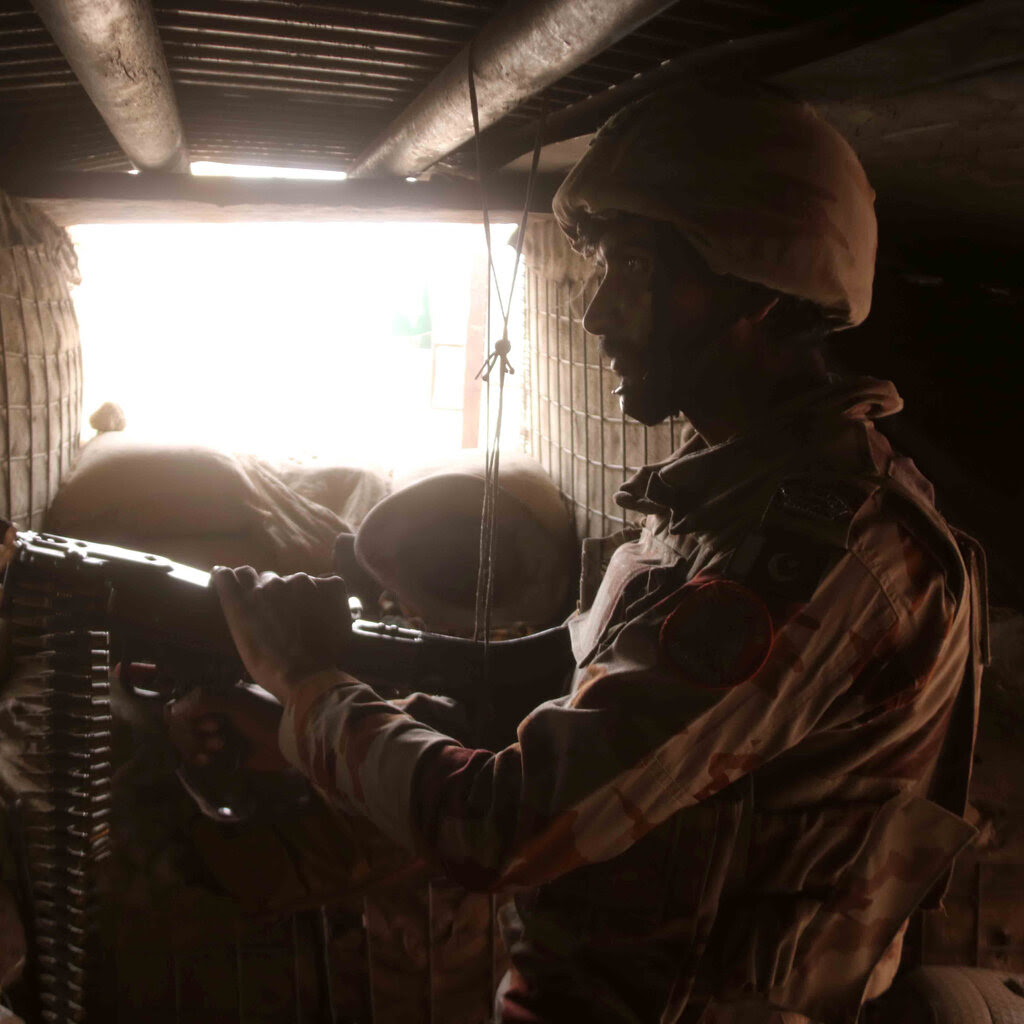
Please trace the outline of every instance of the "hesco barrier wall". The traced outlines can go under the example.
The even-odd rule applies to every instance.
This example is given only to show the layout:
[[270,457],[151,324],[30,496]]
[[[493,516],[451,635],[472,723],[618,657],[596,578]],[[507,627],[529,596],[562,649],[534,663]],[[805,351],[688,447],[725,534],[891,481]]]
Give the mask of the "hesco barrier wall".
[[596,285],[590,265],[571,250],[553,218],[531,223],[524,245],[526,265],[526,329],[528,352],[524,359],[524,448],[545,466],[573,508],[580,537],[597,536],[615,532],[636,519],[614,503],[614,496],[622,481],[640,466],[666,458],[692,428],[683,420],[672,420],[649,429],[623,416],[617,397],[610,392],[619,381],[599,352],[598,340],[584,332],[581,319]]
[[46,510],[77,450],[80,431],[82,384],[81,352],[77,322],[68,285],[79,280],[74,249],[66,232],[28,204],[0,192],[0,400],[3,404],[0,416],[0,515],[24,528],[40,528]]

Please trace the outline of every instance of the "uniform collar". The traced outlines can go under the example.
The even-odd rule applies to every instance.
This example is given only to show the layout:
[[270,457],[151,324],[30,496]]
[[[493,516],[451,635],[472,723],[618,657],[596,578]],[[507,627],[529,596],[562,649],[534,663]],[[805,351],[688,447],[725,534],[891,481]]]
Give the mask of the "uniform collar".
[[852,429],[870,428],[870,421],[899,412],[903,403],[892,383],[867,377],[843,378],[831,376],[826,383],[776,407],[770,415],[746,433],[721,444],[710,446],[695,433],[667,461],[644,467],[625,483],[614,498],[621,507],[665,518],[671,532],[700,532],[763,510],[779,482],[791,474],[822,469],[866,472],[870,467],[836,466],[833,452],[841,436]]

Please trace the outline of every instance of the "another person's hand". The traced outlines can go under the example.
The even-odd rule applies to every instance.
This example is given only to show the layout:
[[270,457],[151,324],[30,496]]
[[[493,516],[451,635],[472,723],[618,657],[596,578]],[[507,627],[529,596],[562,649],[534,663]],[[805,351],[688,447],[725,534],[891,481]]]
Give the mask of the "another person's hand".
[[17,550],[16,545],[18,530],[17,526],[0,517],[0,571],[12,562]]
[[311,577],[302,573],[283,577],[270,573],[259,573],[247,566],[233,570],[221,567],[214,568],[212,580],[240,656],[252,679],[284,703],[292,686],[303,678],[323,670],[337,667],[350,632],[350,620],[345,583],[338,577]]
[[249,689],[239,687],[228,692],[213,695],[197,689],[166,705],[164,714],[169,734],[186,765],[205,767],[231,755],[232,748],[240,748],[239,767],[256,772],[284,771],[289,767],[278,746],[278,730],[282,712],[280,704]]

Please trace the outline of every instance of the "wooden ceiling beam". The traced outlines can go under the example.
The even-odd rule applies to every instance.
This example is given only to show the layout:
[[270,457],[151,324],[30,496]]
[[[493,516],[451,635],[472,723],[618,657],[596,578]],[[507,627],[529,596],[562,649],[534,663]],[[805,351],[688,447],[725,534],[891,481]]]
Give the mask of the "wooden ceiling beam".
[[[321,181],[278,179],[247,179],[174,175],[134,175],[123,173],[71,172],[63,173],[35,173],[6,177],[0,184],[10,194],[32,201],[60,225],[92,223],[390,220],[477,222],[481,220],[481,194],[474,182],[437,176],[428,181],[376,180]],[[494,178],[488,185],[488,204],[492,220],[519,221],[526,192],[525,175],[507,175]],[[562,176],[539,176],[534,188],[533,213],[550,214],[550,202]]]

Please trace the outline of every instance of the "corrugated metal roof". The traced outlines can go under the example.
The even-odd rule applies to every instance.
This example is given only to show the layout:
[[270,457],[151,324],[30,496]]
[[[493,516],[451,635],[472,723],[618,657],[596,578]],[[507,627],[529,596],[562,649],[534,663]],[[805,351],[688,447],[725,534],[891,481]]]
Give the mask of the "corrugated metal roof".
[[[191,159],[346,170],[505,6],[498,0],[318,0],[152,0]],[[818,103],[849,138],[864,160],[883,205],[911,214],[939,210],[1007,231],[1012,223],[1024,231],[1024,200],[1019,186],[1024,148],[1024,67],[1019,59],[1024,38],[1024,8],[1018,0],[892,0],[896,23],[922,22],[917,28],[892,32],[863,47],[800,67],[776,80]],[[0,184],[42,180],[43,171],[127,170],[130,164],[28,0],[0,0]],[[485,133],[485,148],[498,134],[521,152],[533,142],[532,122],[545,102],[551,123],[558,111],[674,60],[723,43],[821,22],[822,4],[798,0],[682,0],[528,100]],[[443,161],[450,169],[476,166],[466,145]],[[867,7],[845,3],[827,8],[860,24]],[[496,166],[513,157],[498,145]]]
[[[283,0],[219,0],[198,5],[155,0],[155,15],[178,100],[192,159],[344,169],[470,40],[500,8],[499,0],[398,0],[377,6],[340,3],[296,3]],[[129,165],[28,0],[2,0],[0,18],[0,164],[58,170],[125,168]],[[679,3],[546,90],[548,109],[557,109],[628,79],[686,51],[729,39],[796,24],[819,13],[819,6],[802,0],[762,3],[733,0],[698,0]],[[540,104],[535,98],[509,116],[514,121],[534,116]]]

